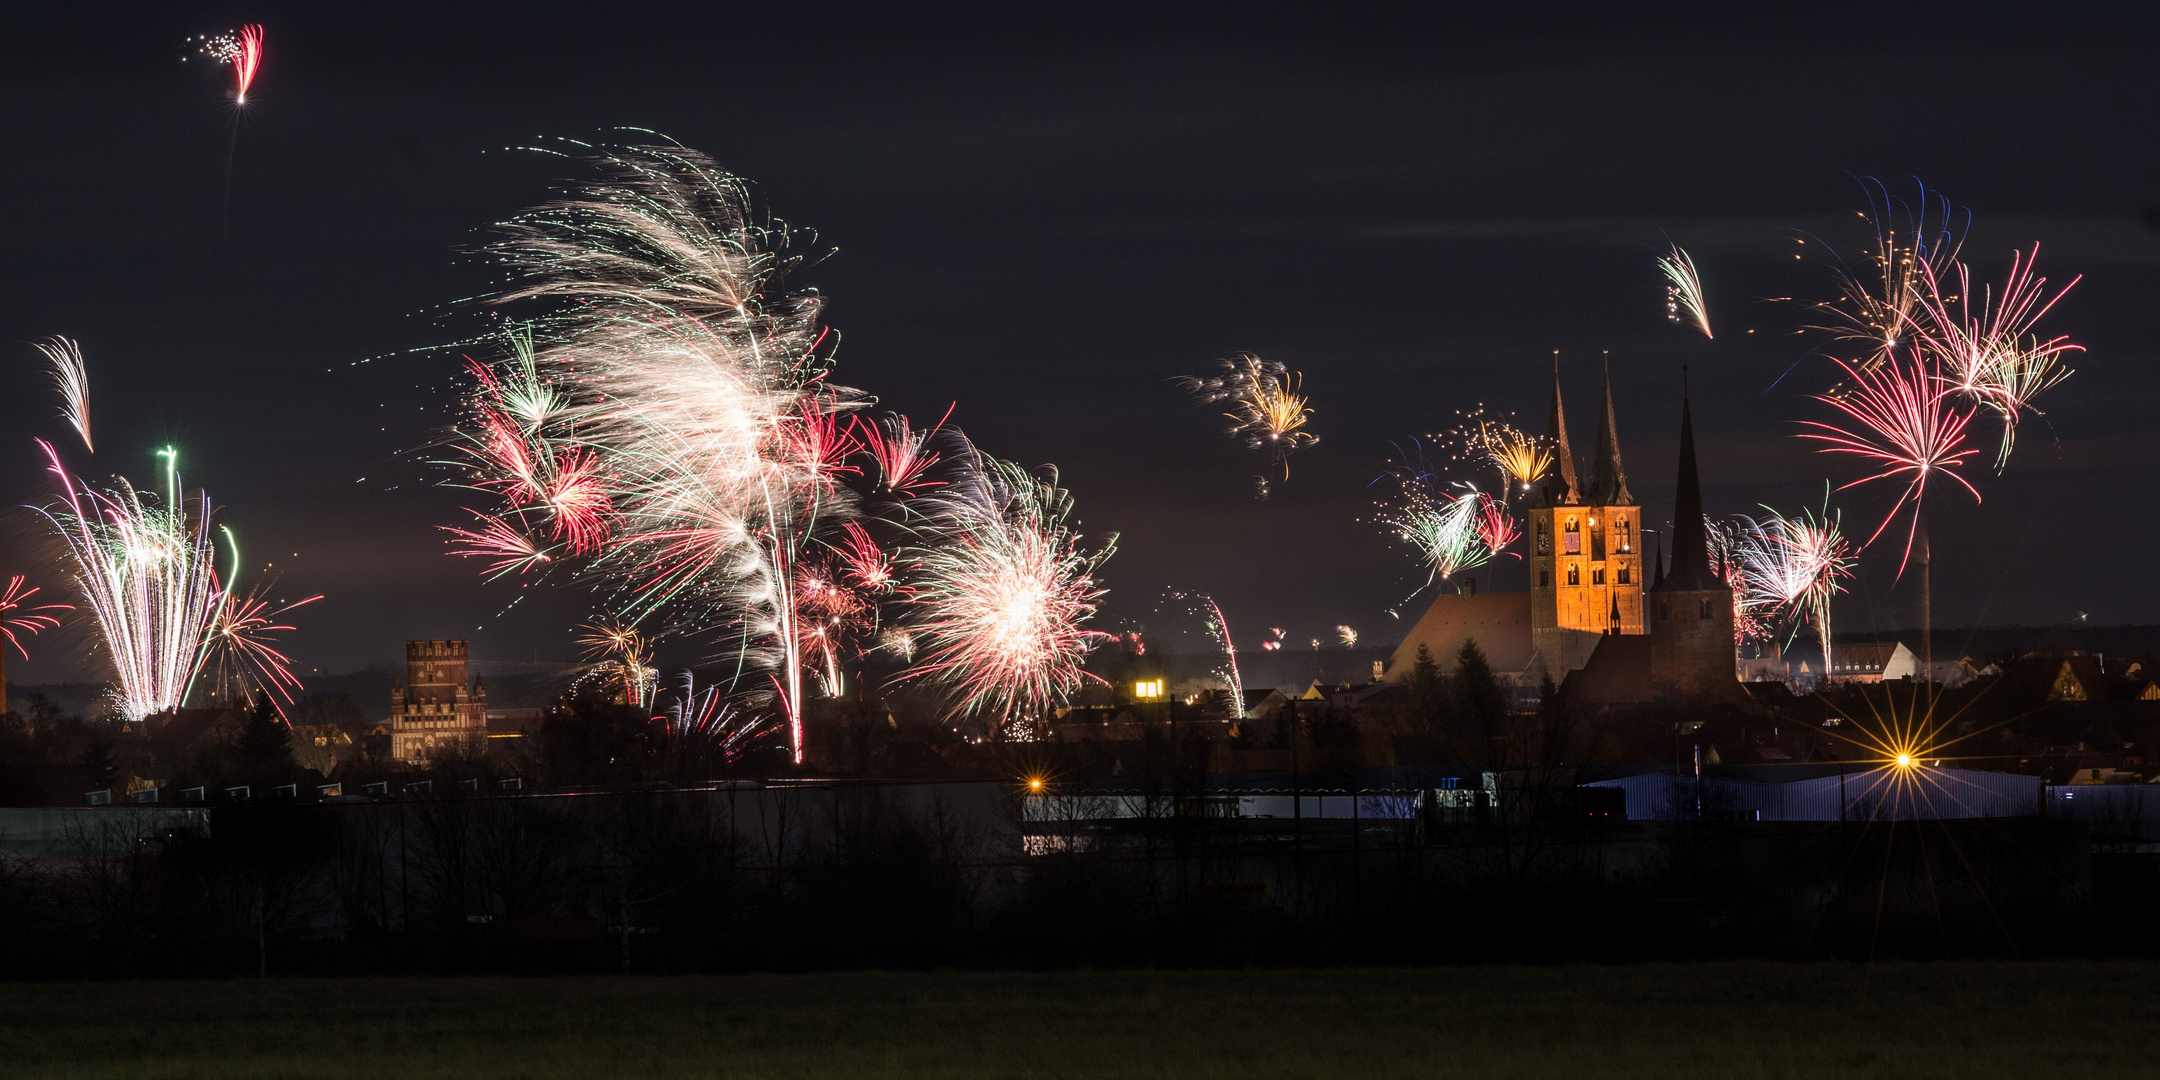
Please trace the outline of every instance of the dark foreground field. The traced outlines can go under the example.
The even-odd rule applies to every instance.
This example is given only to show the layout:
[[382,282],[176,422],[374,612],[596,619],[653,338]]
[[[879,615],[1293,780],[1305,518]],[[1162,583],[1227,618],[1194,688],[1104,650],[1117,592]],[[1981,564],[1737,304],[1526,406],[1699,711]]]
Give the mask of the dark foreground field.
[[645,978],[290,980],[183,983],[17,984],[0,987],[0,1072],[12,1077],[122,1078],[743,1077],[1609,1077],[2023,1077],[2146,1073],[2160,1057],[2160,964],[2033,963],[1845,966],[1716,965],[1168,973],[890,974]]

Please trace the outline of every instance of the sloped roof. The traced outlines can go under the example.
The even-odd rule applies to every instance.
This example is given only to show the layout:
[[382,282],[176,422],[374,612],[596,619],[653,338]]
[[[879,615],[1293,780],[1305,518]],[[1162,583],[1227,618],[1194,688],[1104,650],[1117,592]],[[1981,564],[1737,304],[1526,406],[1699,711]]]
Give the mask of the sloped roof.
[[1530,595],[1527,591],[1486,593],[1469,596],[1450,594],[1438,596],[1391,656],[1384,670],[1384,679],[1395,683],[1407,680],[1420,644],[1426,646],[1435,663],[1445,672],[1453,667],[1455,656],[1465,641],[1475,639],[1495,673],[1515,673],[1527,668],[1531,655]]
[[1584,704],[1619,704],[1649,702],[1657,697],[1651,676],[1652,640],[1648,635],[1607,635],[1602,638],[1583,668],[1568,677],[1568,690],[1574,701]]

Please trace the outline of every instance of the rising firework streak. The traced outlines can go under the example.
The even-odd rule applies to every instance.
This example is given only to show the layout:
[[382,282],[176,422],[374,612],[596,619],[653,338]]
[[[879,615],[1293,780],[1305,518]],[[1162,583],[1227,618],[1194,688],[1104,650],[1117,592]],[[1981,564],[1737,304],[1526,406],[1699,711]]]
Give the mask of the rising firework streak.
[[1710,338],[1714,338],[1706,308],[1700,276],[1690,256],[1675,244],[1669,257],[1659,257],[1657,262],[1667,281],[1668,319],[1676,324],[1693,326]]
[[63,401],[62,415],[79,434],[86,448],[94,452],[91,431],[87,376],[84,360],[78,345],[73,339],[56,336],[35,346],[52,365],[55,386]]

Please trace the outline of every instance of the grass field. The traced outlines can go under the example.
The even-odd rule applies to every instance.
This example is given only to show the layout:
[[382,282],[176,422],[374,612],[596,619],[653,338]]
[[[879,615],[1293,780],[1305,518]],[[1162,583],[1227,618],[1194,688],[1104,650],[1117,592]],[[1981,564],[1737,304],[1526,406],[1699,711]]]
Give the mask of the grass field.
[[2029,963],[1847,966],[1714,965],[1225,972],[936,973],[609,979],[419,979],[27,984],[0,985],[0,1074],[21,1078],[429,1078],[1334,1077],[2025,1077],[2151,1073],[2160,1067],[2160,965]]

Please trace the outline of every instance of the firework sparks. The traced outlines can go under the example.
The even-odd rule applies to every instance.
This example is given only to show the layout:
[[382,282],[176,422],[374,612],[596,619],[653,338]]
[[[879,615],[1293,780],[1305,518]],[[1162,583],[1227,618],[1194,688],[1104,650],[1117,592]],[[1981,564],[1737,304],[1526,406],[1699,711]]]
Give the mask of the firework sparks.
[[1212,673],[1223,682],[1230,694],[1232,716],[1243,716],[1245,709],[1245,696],[1235,648],[1231,638],[1226,619],[1216,601],[1207,594],[1170,590],[1169,595],[1185,604],[1199,617],[1211,641],[1220,651],[1222,660]]
[[1667,281],[1667,318],[1677,325],[1690,325],[1704,333],[1705,337],[1714,339],[1705,302],[1701,278],[1691,257],[1677,245],[1672,245],[1670,256],[1659,257],[1656,262]]
[[236,103],[244,105],[262,60],[264,36],[262,25],[248,24],[233,32],[198,39],[200,54],[231,67],[234,80]]
[[2030,254],[2014,253],[2000,296],[1984,285],[1977,305],[1968,266],[1955,263],[1957,280],[1956,309],[1944,297],[1934,266],[1926,266],[1926,288],[1921,301],[1926,320],[1919,336],[1940,361],[1946,376],[1960,393],[1997,414],[2003,429],[1996,467],[1998,474],[2007,466],[2021,412],[2039,413],[2032,401],[2073,374],[2064,361],[2067,354],[2084,350],[2061,335],[2043,340],[2031,328],[2083,278],[2074,278],[2050,297],[2045,292],[2046,278],[2033,275],[2039,250],[2037,243]]
[[1553,466],[1553,454],[1543,439],[1528,434],[1505,421],[1489,420],[1479,423],[1479,443],[1504,480],[1503,497],[1518,489],[1525,494]]
[[52,366],[52,377],[63,402],[62,415],[77,432],[88,449],[94,452],[91,431],[87,376],[85,363],[78,344],[72,339],[57,336],[35,345]]
[[1010,726],[1032,724],[1088,677],[1079,664],[1105,635],[1085,628],[1105,591],[1093,576],[1115,548],[1114,535],[1094,551],[1084,549],[1069,523],[1072,502],[1053,474],[1046,479],[1010,463],[971,452],[958,483],[940,493],[940,504],[922,542],[902,555],[912,574],[910,628],[923,657],[906,675],[952,692],[962,709],[997,714]]
[[926,445],[941,431],[952,410],[950,406],[943,418],[929,430],[913,429],[907,416],[895,414],[884,417],[875,423],[861,424],[857,437],[864,450],[871,458],[878,471],[879,490],[903,496],[911,496],[943,483],[927,476],[928,471],[940,460],[940,455]]
[[1851,576],[1854,559],[1852,549],[1841,533],[1841,521],[1826,509],[1821,517],[1807,511],[1798,517],[1787,517],[1771,509],[1767,521],[1749,521],[1750,542],[1740,560],[1742,589],[1756,609],[1791,620],[1794,633],[1804,624],[1816,634],[1823,648],[1825,671],[1830,670],[1832,647],[1832,599],[1845,589],[1841,581]]
[[1317,437],[1305,429],[1313,413],[1301,391],[1301,377],[1279,363],[1248,354],[1218,361],[1219,374],[1207,378],[1182,378],[1176,381],[1202,404],[1221,404],[1228,407],[1223,416],[1231,422],[1228,434],[1243,441],[1249,449],[1265,450],[1271,463],[1282,465],[1284,479],[1288,476],[1288,456],[1296,450],[1317,444]]
[[1270,637],[1262,642],[1262,650],[1272,652],[1281,650],[1285,634],[1285,629],[1279,628],[1269,628]]
[[763,737],[772,733],[771,718],[740,709],[722,693],[721,685],[698,689],[693,672],[685,670],[673,701],[664,715],[670,740],[678,750],[704,751],[717,754],[723,764],[734,764]]
[[44,604],[29,603],[41,589],[35,587],[25,588],[25,577],[18,575],[9,579],[0,591],[0,637],[27,661],[28,655],[20,635],[33,636],[46,629],[57,629],[60,624],[56,617],[46,612],[72,611],[74,606],[60,603]]
[[291,659],[278,648],[273,635],[297,628],[281,621],[287,613],[322,599],[320,594],[290,603],[274,603],[264,596],[274,583],[265,580],[248,597],[225,595],[210,623],[203,643],[205,671],[209,672],[215,698],[233,702],[256,691],[269,696],[281,715],[303,684],[290,670]]
[[1345,647],[1354,647],[1357,643],[1359,636],[1355,629],[1347,625],[1339,625],[1335,628],[1338,641]]
[[210,531],[211,506],[206,494],[184,499],[174,451],[165,449],[166,479],[164,498],[147,497],[123,479],[114,491],[100,493],[70,476],[51,444],[39,440],[61,489],[60,502],[41,511],[62,538],[74,563],[76,584],[90,606],[115,671],[117,701],[123,717],[134,722],[180,705],[203,661],[203,641],[224,600],[214,569],[214,546]]
[[655,672],[651,665],[650,642],[636,627],[614,623],[602,623],[583,626],[586,633],[578,639],[590,664],[587,674],[604,679],[619,679],[625,704],[643,708],[653,685]]
[[[479,512],[480,528],[454,531],[455,553],[490,558],[493,575],[574,559],[578,572],[617,582],[626,620],[715,629],[730,637],[724,651],[770,679],[746,679],[739,692],[768,681],[799,761],[805,647],[820,628],[799,612],[798,566],[824,549],[818,538],[854,515],[854,499],[841,484],[858,439],[843,419],[862,397],[826,381],[831,337],[817,325],[822,301],[813,293],[784,291],[784,276],[799,263],[789,227],[755,212],[744,183],[693,152],[667,145],[603,151],[593,161],[602,178],[555,204],[513,219],[491,251],[516,279],[496,302],[547,301],[554,309],[511,338],[511,357],[477,372],[469,421],[460,430],[475,488],[495,492],[506,506]],[[547,517],[549,543],[538,543],[522,518],[537,513]],[[901,482],[918,489],[931,462],[919,456]],[[921,451],[910,431],[900,440]]]
[[1963,441],[1973,412],[1958,410],[1949,400],[1954,390],[1922,352],[1914,351],[1893,357],[1871,370],[1836,361],[1851,382],[1846,389],[1817,397],[1853,422],[1847,427],[1809,420],[1802,423],[1817,430],[1799,436],[1825,443],[1820,452],[1859,456],[1880,470],[1843,485],[1840,490],[1881,480],[1905,480],[1906,487],[1866,544],[1880,537],[1909,502],[1914,512],[1899,570],[1909,558],[1929,480],[1939,476],[1953,480],[1979,500],[1979,491],[1956,470],[1977,452]]
[[1873,229],[1873,240],[1861,260],[1866,269],[1859,270],[1823,244],[1839,262],[1836,274],[1840,298],[1822,306],[1836,319],[1832,325],[1813,327],[1837,339],[1865,347],[1857,366],[1869,371],[1889,360],[1894,352],[1909,342],[1932,288],[1927,266],[1955,263],[1971,215],[1958,215],[1942,195],[1921,187],[1918,209],[1889,194],[1880,181],[1863,181],[1870,208],[1858,216]]
[[1519,538],[1519,531],[1503,504],[1465,481],[1442,487],[1430,471],[1408,466],[1393,473],[1397,496],[1381,506],[1377,520],[1417,553],[1430,570],[1426,584],[1452,578],[1457,572],[1483,565]]

